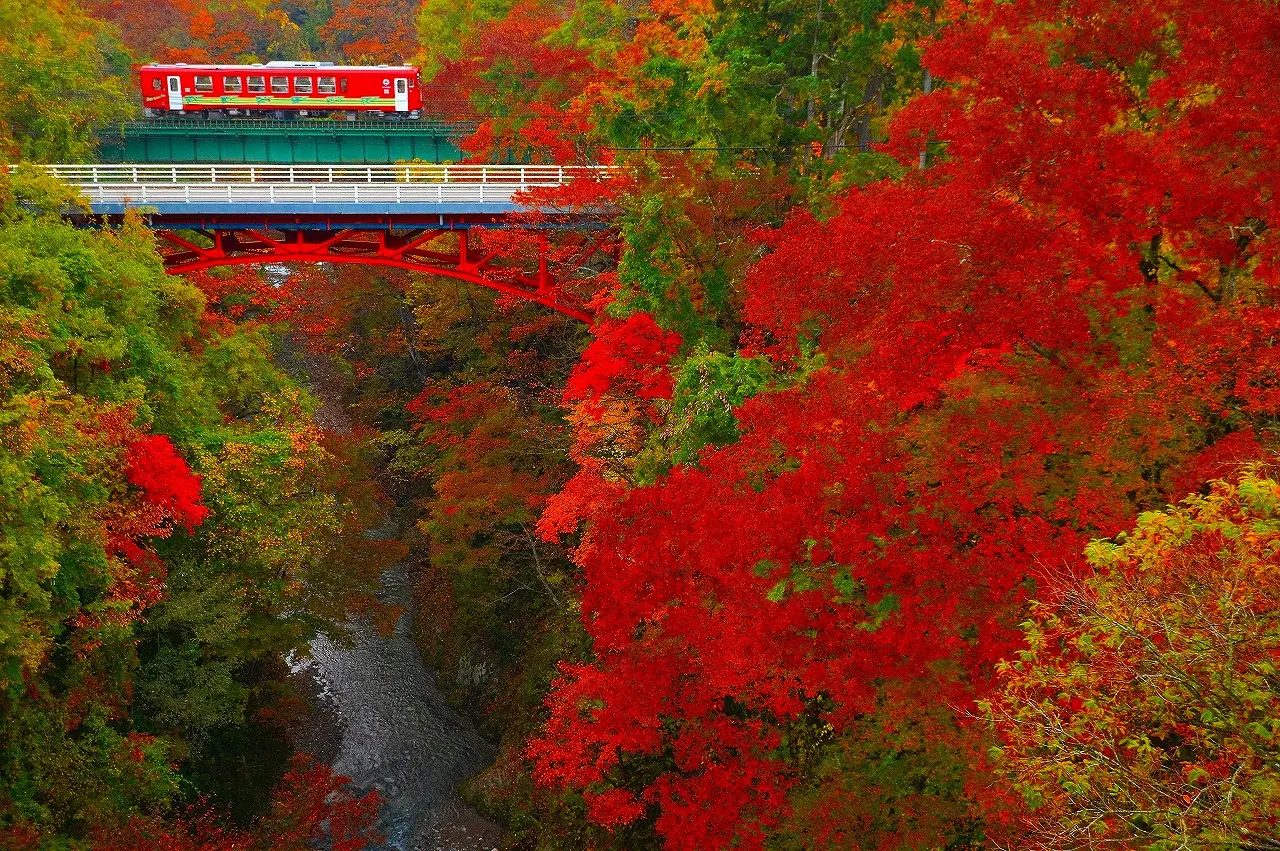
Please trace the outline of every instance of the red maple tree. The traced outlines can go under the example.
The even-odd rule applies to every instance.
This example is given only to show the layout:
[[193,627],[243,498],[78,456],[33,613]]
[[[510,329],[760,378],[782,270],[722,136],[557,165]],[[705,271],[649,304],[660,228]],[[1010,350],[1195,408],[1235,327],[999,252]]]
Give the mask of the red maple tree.
[[[1018,623],[1039,570],[1079,565],[1086,540],[1115,532],[1138,510],[1165,502],[1224,462],[1255,452],[1277,410],[1276,247],[1269,230],[1280,134],[1265,78],[1280,40],[1280,10],[1268,2],[1069,0],[964,3],[924,60],[941,87],[910,104],[895,120],[888,148],[911,171],[905,178],[846,192],[827,220],[800,211],[764,242],[770,251],[745,281],[746,353],[767,355],[782,372],[774,386],[735,410],[741,439],[649,485],[627,490],[598,458],[580,472],[612,495],[594,505],[574,497],[591,530],[577,557],[584,572],[583,620],[594,641],[595,662],[566,667],[549,700],[550,722],[530,748],[539,781],[582,788],[601,824],[626,823],[650,812],[672,848],[759,847],[769,831],[787,829],[787,791],[804,777],[835,805],[849,793],[834,779],[805,775],[798,743],[818,729],[832,743],[873,738],[917,721],[924,707],[886,701],[896,684],[917,684],[945,706],[963,707],[990,687],[995,662],[1018,645]],[[964,794],[969,810],[930,841],[945,844],[968,819],[996,832],[1003,793],[974,781]],[[611,353],[595,351],[574,381],[590,389]],[[953,719],[951,736],[977,736]]]

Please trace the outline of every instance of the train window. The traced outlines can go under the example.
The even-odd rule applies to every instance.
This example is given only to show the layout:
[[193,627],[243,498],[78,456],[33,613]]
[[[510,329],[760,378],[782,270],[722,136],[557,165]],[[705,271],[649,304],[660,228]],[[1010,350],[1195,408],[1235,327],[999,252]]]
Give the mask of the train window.
[[336,77],[318,77],[317,86],[317,90],[319,94],[334,94],[336,91]]
[[284,76],[273,76],[270,78],[271,92],[274,94],[289,94],[289,84],[288,77]]
[[294,91],[298,94],[311,94],[312,90],[312,78],[299,76],[294,78]]
[[404,94],[407,90],[407,82],[404,78],[400,78],[396,80],[396,89],[397,93]]
[[261,76],[249,76],[247,79],[247,89],[249,93],[265,93],[265,77]]
[[194,79],[194,87],[197,92],[212,92],[213,88],[213,83],[212,76],[197,75]]
[[346,77],[339,78],[340,89],[343,94],[346,94],[348,89],[348,81]]
[[151,82],[153,91],[160,91],[162,88],[162,84],[160,78],[153,78]]
[[229,93],[240,93],[242,89],[241,80],[240,76],[223,76],[223,84],[224,92]]

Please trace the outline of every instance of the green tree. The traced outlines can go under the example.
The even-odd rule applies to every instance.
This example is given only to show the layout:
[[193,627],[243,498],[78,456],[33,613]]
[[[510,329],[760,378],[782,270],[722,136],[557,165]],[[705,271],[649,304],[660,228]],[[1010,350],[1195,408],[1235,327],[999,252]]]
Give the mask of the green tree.
[[710,43],[718,74],[703,86],[708,107],[742,144],[816,145],[829,160],[846,148],[865,153],[883,136],[883,120],[889,110],[924,85],[916,41],[936,30],[937,0],[892,3],[887,0],[793,0],[764,4],[730,0],[722,8]]
[[315,401],[273,365],[268,329],[211,316],[201,290],[165,272],[149,232],[135,219],[118,228],[76,229],[59,214],[77,198],[36,170],[0,174],[0,615],[0,844],[32,835],[54,844],[144,813],[162,813],[190,793],[212,794],[245,818],[265,807],[290,750],[281,730],[292,705],[282,654],[301,649],[319,627],[332,633],[354,607],[367,607],[378,573],[398,553],[363,536],[383,513],[355,450],[311,422]]
[[995,755],[1034,809],[1030,822],[1037,848],[1111,847],[1166,849],[1193,847],[1264,849],[1277,847],[1276,813],[1280,811],[1280,588],[1280,487],[1264,467],[1251,467],[1232,480],[1213,482],[1208,495],[1193,495],[1174,508],[1140,515],[1133,532],[1090,544],[1086,553],[1093,575],[1069,580],[1024,623],[1027,648],[1001,666],[1003,690],[984,707],[1003,741]]
[[480,29],[486,25],[503,17],[515,4],[514,0],[423,0],[418,10],[417,33],[421,49],[419,58],[424,81],[429,81],[435,77],[446,60],[459,60]]
[[94,131],[127,117],[134,111],[121,75],[128,71],[128,56],[104,24],[87,16],[73,1],[59,0],[37,4],[0,0],[0,96],[0,159],[53,162],[84,161],[95,148]]

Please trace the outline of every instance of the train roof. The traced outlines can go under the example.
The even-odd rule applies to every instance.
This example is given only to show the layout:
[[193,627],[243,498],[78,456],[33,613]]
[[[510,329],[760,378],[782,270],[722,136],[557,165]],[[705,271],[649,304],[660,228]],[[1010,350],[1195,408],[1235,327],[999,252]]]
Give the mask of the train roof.
[[280,70],[317,70],[329,72],[395,71],[418,72],[420,68],[410,65],[388,65],[362,66],[336,65],[332,63],[271,61],[267,63],[245,64],[206,64],[184,63],[149,63],[139,66],[139,70],[155,70],[174,69],[221,71],[240,71],[244,72]]

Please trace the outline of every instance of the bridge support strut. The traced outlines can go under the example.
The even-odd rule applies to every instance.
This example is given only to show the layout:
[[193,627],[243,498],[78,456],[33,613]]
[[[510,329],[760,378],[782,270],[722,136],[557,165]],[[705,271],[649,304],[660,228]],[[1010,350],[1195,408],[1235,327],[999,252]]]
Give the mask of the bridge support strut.
[[[175,274],[221,266],[287,262],[342,263],[393,267],[462,280],[543,305],[587,324],[593,320],[590,313],[561,289],[550,269],[548,239],[544,233],[538,233],[538,270],[531,276],[513,267],[495,265],[499,253],[470,245],[469,230],[439,230],[421,229],[401,232],[338,229],[277,231],[261,230],[221,230],[199,231],[210,244],[202,246],[170,230],[157,230],[167,272]],[[442,247],[433,243],[447,234],[455,235],[454,245]]]

